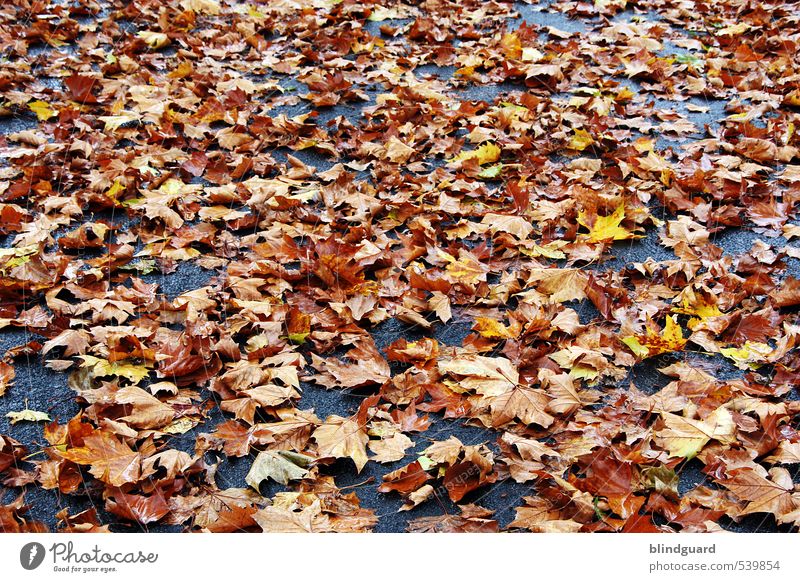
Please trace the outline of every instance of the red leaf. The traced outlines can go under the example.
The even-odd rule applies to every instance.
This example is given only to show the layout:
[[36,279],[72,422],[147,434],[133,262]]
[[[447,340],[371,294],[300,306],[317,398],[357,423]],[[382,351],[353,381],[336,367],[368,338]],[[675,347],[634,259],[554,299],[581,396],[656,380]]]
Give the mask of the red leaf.
[[424,471],[418,461],[415,461],[399,469],[388,474],[383,477],[384,483],[378,487],[378,491],[384,493],[395,491],[404,494],[410,493],[416,490],[423,485],[430,479],[430,475]]
[[95,78],[78,74],[74,74],[64,79],[64,83],[74,100],[82,104],[93,103],[97,103],[96,97],[92,94],[92,90],[97,82]]
[[125,493],[118,489],[111,489],[106,502],[106,509],[112,513],[126,519],[143,524],[151,523],[160,520],[169,513],[170,509],[164,496],[158,488],[152,495],[147,496]]

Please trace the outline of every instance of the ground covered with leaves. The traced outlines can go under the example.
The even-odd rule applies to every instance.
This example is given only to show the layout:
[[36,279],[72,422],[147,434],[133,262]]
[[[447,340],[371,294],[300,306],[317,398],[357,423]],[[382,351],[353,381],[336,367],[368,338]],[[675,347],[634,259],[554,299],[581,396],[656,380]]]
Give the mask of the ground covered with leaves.
[[0,348],[0,530],[5,531],[617,532],[796,531],[800,525],[799,279],[800,123],[800,12],[795,2],[669,0],[521,3],[469,0],[388,1],[282,0],[19,1],[0,7]]

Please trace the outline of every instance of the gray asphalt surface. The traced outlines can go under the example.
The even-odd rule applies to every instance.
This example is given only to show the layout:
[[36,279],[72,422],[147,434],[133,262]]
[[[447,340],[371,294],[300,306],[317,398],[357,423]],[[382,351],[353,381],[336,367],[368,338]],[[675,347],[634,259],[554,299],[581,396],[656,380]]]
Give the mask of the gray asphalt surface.
[[[0,432],[23,442],[33,452],[43,444],[41,424],[21,423],[12,427],[4,415],[6,411],[28,408],[46,411],[62,422],[79,412],[73,394],[67,385],[67,374],[47,370],[39,357],[15,360],[17,376],[15,384],[0,401]],[[363,506],[374,509],[381,518],[375,531],[396,532],[405,531],[409,519],[458,511],[448,499],[428,502],[409,512],[398,512],[401,502],[398,496],[377,493],[376,487],[383,475],[404,465],[405,461],[384,465],[369,463],[361,474],[356,474],[350,460],[341,460],[325,470],[336,476],[339,487],[354,486]],[[102,523],[111,523],[114,531],[139,531],[140,526],[123,523],[103,510],[101,501],[85,496],[66,497],[38,488],[29,488],[26,492],[27,501],[32,505],[31,516],[55,527],[55,513],[67,506],[72,514],[96,504]],[[514,508],[523,496],[532,494],[531,487],[508,480],[477,490],[464,500],[495,510],[497,519],[503,527],[514,518]],[[354,413],[362,399],[358,394],[327,390],[305,383],[299,408],[314,408],[320,418],[332,413],[345,416]],[[676,258],[658,243],[658,231],[651,228],[646,238],[614,244],[615,259],[598,267],[602,269],[617,269],[626,264],[648,259],[665,260]],[[432,415],[435,419],[430,430],[417,440],[416,452],[428,446],[430,437],[441,441],[454,434],[466,444],[488,443],[492,448],[497,434],[492,430],[473,427]],[[685,115],[699,128],[716,128],[718,119],[725,116],[725,101],[702,101],[695,99],[683,102],[650,99],[657,108],[675,110]],[[162,292],[171,297],[206,284],[215,274],[186,261],[171,275],[148,275],[144,279],[160,284]],[[572,20],[563,14],[518,3],[521,17],[512,24],[517,26],[523,22],[574,32],[587,31],[593,21]],[[668,357],[662,356],[637,364],[630,377],[641,390],[652,393],[664,386],[668,379],[656,370],[668,362]],[[412,340],[429,335],[397,321],[389,321],[372,329],[374,337],[381,350],[400,337]],[[220,487],[243,487],[253,457],[226,459],[220,467],[218,477]],[[728,230],[713,241],[732,256],[748,251],[759,236],[747,230]],[[431,335],[444,344],[459,345],[470,330],[471,321],[457,316],[455,322],[435,326]],[[502,93],[525,89],[507,84],[499,87],[468,86],[457,90],[460,99],[492,101]],[[211,432],[216,423],[224,420],[224,415],[216,409],[208,423],[173,440],[169,445],[192,453],[197,432]],[[722,526],[735,531],[780,531],[771,518],[752,516],[739,523],[723,522]],[[330,108],[320,112],[317,123],[324,124],[341,115],[356,124],[368,102],[361,106],[347,105]],[[31,114],[0,119],[0,135],[37,127],[37,119]],[[680,472],[680,490],[685,491],[704,481],[699,462],[693,461]],[[24,332],[0,329],[0,353],[38,337]],[[323,171],[335,162],[318,153],[304,151],[291,154]],[[430,75],[445,79],[452,75],[453,68],[428,65],[416,69],[417,76]],[[716,358],[720,377],[737,377],[741,371]],[[659,17],[651,13],[636,13],[629,10],[615,17],[622,22],[634,17],[655,20]],[[687,142],[658,137],[658,147],[678,149]],[[306,102],[281,110],[291,116],[312,110]],[[576,306],[582,316],[590,319],[595,308],[587,302]],[[695,113],[686,109],[686,102],[710,107],[708,113]],[[271,482],[261,490],[269,496],[285,488]],[[618,78],[624,84],[641,95],[642,87],[634,81]],[[7,490],[0,499],[5,504],[18,495],[18,490]],[[147,531],[181,531],[180,527],[156,525]],[[800,262],[791,259],[789,269],[794,276],[800,276]],[[282,84],[304,90],[303,84],[285,77]],[[687,52],[668,43],[664,50],[674,55]],[[72,51],[73,47],[38,49],[45,55],[52,51]],[[58,88],[58,79],[42,78],[42,82]],[[8,246],[11,237],[0,237],[0,247]],[[272,154],[280,161],[287,152],[276,151]],[[780,246],[787,242],[778,238],[769,241]],[[378,34],[378,23],[370,23],[374,34]],[[699,139],[705,136],[704,132],[692,137]],[[795,481],[800,477],[800,471],[795,471]],[[202,391],[209,398],[214,398],[210,392]],[[791,398],[799,398],[796,389]]]

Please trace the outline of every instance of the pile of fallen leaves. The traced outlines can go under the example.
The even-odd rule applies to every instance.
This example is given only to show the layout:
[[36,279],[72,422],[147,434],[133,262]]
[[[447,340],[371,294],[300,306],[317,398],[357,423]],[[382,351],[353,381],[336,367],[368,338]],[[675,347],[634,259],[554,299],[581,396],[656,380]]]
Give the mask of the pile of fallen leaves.
[[[47,526],[29,517],[25,491],[56,491],[63,510],[51,519],[63,531],[108,531],[109,522],[175,525],[202,531],[370,531],[379,518],[358,499],[362,487],[402,500],[404,510],[448,500],[460,510],[411,520],[410,531],[712,531],[756,513],[785,529],[800,527],[800,488],[792,481],[800,456],[798,385],[800,357],[797,203],[800,199],[800,16],[783,2],[695,2],[691,0],[559,2],[547,10],[576,17],[586,30],[575,32],[514,20],[521,5],[503,1],[169,0],[51,2],[19,0],[0,7],[0,114],[31,123],[0,138],[0,237],[0,329],[27,331],[30,341],[7,350],[0,363],[0,406],[14,424],[0,440],[0,481],[17,499],[0,506],[0,531],[42,531]],[[51,419],[48,410],[10,410],[2,401],[29,388],[14,378],[19,358],[40,358],[45,367],[65,376],[81,411],[72,418]],[[502,524],[479,502],[482,492],[507,479],[526,486],[512,523]],[[492,439],[468,446],[453,435],[418,448],[433,420],[443,418],[491,429]],[[359,405],[322,417],[299,403],[308,390],[347,391]],[[209,273],[208,284],[169,297],[159,286],[188,262]],[[359,473],[368,464],[395,464],[380,482],[342,489],[335,474],[344,465]],[[394,319],[416,333],[379,349],[371,330]],[[238,456],[250,459],[245,482],[221,487],[217,472]],[[455,321],[468,321],[472,329],[460,345],[445,345],[433,336]],[[636,370],[657,366],[662,382],[652,390],[636,384]],[[99,506],[70,516],[69,497],[89,498]],[[705,481],[682,486],[682,470],[698,463]],[[724,114],[699,127],[692,118],[724,103]],[[21,444],[14,431],[33,422],[40,438]],[[175,435],[195,435],[193,451],[172,447]],[[749,237],[744,249],[726,250],[728,233]],[[477,87],[495,92],[484,100],[468,96]]]

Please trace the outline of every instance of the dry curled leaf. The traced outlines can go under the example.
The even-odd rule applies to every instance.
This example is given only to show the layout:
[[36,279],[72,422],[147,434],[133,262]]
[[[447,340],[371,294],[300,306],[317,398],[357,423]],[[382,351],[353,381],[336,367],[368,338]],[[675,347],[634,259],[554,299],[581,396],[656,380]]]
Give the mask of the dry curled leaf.
[[317,442],[319,457],[351,458],[355,464],[359,473],[368,461],[366,450],[366,445],[369,439],[363,428],[352,418],[345,418],[335,415],[330,415],[313,433],[312,438]]

